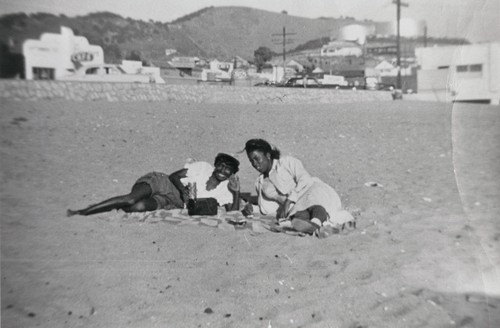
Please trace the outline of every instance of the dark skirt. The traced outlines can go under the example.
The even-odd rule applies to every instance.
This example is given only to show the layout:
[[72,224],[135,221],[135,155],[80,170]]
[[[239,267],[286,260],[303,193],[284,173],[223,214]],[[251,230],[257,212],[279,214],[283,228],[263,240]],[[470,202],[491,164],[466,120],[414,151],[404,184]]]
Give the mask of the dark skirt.
[[158,205],[157,209],[166,209],[183,208],[184,204],[181,198],[180,192],[173,184],[170,180],[168,175],[160,172],[151,172],[139,178],[134,184],[143,183],[147,183],[150,187],[152,191],[151,198],[155,199]]

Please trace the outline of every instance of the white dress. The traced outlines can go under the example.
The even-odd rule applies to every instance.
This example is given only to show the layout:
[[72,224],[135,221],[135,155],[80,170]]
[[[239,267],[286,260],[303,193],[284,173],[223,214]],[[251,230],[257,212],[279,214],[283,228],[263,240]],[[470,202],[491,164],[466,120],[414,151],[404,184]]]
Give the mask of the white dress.
[[262,175],[260,175],[255,184],[258,196],[259,208],[262,214],[267,215],[275,215],[280,204],[283,204],[287,198],[293,202],[288,214],[288,218],[297,212],[306,209],[314,205],[320,205],[324,207],[329,216],[328,221],[334,224],[341,224],[355,220],[350,213],[342,209],[340,197],[333,188],[318,178],[310,176],[303,166],[302,161],[290,156],[283,156],[279,159],[274,161],[271,169],[267,178]]

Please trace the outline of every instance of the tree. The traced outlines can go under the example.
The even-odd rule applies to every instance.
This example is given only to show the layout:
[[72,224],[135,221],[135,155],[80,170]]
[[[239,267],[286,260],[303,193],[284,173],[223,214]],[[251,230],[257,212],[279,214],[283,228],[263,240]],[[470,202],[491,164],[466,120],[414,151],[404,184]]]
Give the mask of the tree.
[[142,61],[141,56],[141,55],[140,51],[132,50],[129,55],[128,55],[124,58],[127,60],[139,61]]
[[109,45],[104,46],[105,60],[107,62],[114,63],[118,63],[122,60],[123,56],[122,52],[118,44],[114,43]]
[[11,53],[9,48],[4,42],[0,41],[0,78],[10,78],[19,77],[24,78],[24,56],[21,54]]
[[256,50],[254,52],[255,63],[258,72],[261,72],[262,68],[266,62],[270,60],[272,57],[272,52],[269,48],[261,46]]

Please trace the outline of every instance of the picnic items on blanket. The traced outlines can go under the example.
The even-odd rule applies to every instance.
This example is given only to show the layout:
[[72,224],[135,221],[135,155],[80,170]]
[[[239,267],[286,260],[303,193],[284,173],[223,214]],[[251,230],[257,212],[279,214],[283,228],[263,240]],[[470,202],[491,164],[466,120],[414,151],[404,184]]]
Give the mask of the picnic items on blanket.
[[196,199],[189,199],[187,206],[189,216],[196,215],[217,215],[218,211],[218,204],[216,198],[200,198]]
[[246,218],[236,217],[226,217],[226,222],[228,222],[230,224],[237,226],[243,226],[247,224],[247,222]]
[[187,207],[188,211],[188,215],[192,216],[193,215],[217,215],[218,211],[218,201],[214,198],[197,198],[197,187],[196,183],[188,183],[187,187],[189,192],[188,197]]
[[[266,233],[283,233],[290,236],[310,236],[307,234],[295,231],[291,225],[289,220],[277,220],[275,216],[263,215],[257,212],[253,218],[246,217],[239,211],[232,211],[228,212],[223,208],[219,207],[216,215],[200,215],[190,216],[187,209],[157,210],[158,211],[129,213],[116,212],[116,218],[129,218],[133,222],[137,222],[153,224],[162,223],[168,223],[173,225],[186,226],[186,225],[193,226],[200,225],[228,231],[250,231],[251,235]],[[323,226],[314,236],[320,238],[325,238],[334,235],[350,233],[356,228],[356,222],[351,223],[334,227]]]

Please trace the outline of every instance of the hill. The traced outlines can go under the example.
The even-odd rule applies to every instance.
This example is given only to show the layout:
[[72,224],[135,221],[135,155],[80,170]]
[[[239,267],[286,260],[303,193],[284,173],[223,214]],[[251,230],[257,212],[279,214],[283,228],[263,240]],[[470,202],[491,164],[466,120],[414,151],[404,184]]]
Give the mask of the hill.
[[135,20],[107,12],[94,13],[83,16],[72,17],[42,13],[28,15],[23,13],[0,16],[0,42],[10,45],[11,52],[20,53],[23,41],[30,38],[37,39],[44,32],[58,33],[61,25],[69,27],[78,35],[85,36],[91,44],[97,44],[104,48],[106,62],[116,62],[128,56],[132,51],[139,52],[143,60],[154,61],[165,59],[165,49],[177,49],[179,55],[197,56],[209,58],[230,59],[236,55],[252,60],[254,51],[260,46],[265,46],[277,52],[282,52],[282,36],[272,36],[272,34],[281,34],[285,25],[287,33],[295,33],[288,38],[294,42],[287,45],[288,49],[315,39],[329,36],[332,30],[357,21],[350,18],[346,19],[322,18],[312,19],[242,7],[208,7],[168,23],[164,22]]
[[180,53],[187,55],[209,55],[199,48],[179,29],[169,27],[168,23],[155,22],[151,21],[147,22],[122,17],[113,13],[103,12],[90,14],[85,16],[69,17],[63,15],[57,16],[50,14],[39,13],[30,15],[22,14],[5,15],[0,18],[0,41],[11,46],[11,51],[20,53],[23,41],[27,39],[38,39],[43,32],[60,33],[60,26],[66,26],[71,28],[75,34],[86,37],[90,43],[102,46],[104,50],[106,62],[118,62],[133,52],[140,53],[143,60],[154,60],[164,58],[166,48],[175,48]]
[[220,7],[204,11],[198,16],[177,25],[191,37],[198,45],[209,53],[222,57],[230,58],[236,54],[244,58],[252,58],[254,50],[261,46],[265,46],[276,52],[281,53],[282,49],[282,37],[283,27],[286,27],[286,33],[294,33],[286,38],[292,41],[287,44],[287,49],[323,37],[329,37],[332,31],[353,22],[362,23],[351,19],[336,19],[332,18],[312,19],[265,11],[256,9],[239,7]]
[[21,53],[22,44],[25,39],[38,39],[43,32],[59,33],[61,25],[69,27],[78,35],[86,37],[90,43],[102,46],[105,54],[105,61],[109,63],[117,63],[124,59],[139,55],[142,60],[160,66],[166,62],[165,49],[176,49],[179,56],[198,56],[204,58],[232,59],[235,55],[252,61],[254,51],[261,46],[267,47],[276,53],[282,53],[282,37],[283,27],[286,27],[287,39],[286,51],[317,48],[328,41],[330,35],[343,26],[351,24],[370,24],[370,21],[358,21],[351,17],[341,18],[332,18],[322,17],[314,19],[292,16],[285,13],[277,13],[244,7],[207,7],[170,22],[146,21],[125,18],[110,12],[93,13],[83,16],[70,17],[63,15],[58,16],[46,13],[26,14],[22,13],[0,16],[0,38],[3,48],[8,48],[11,53]]

